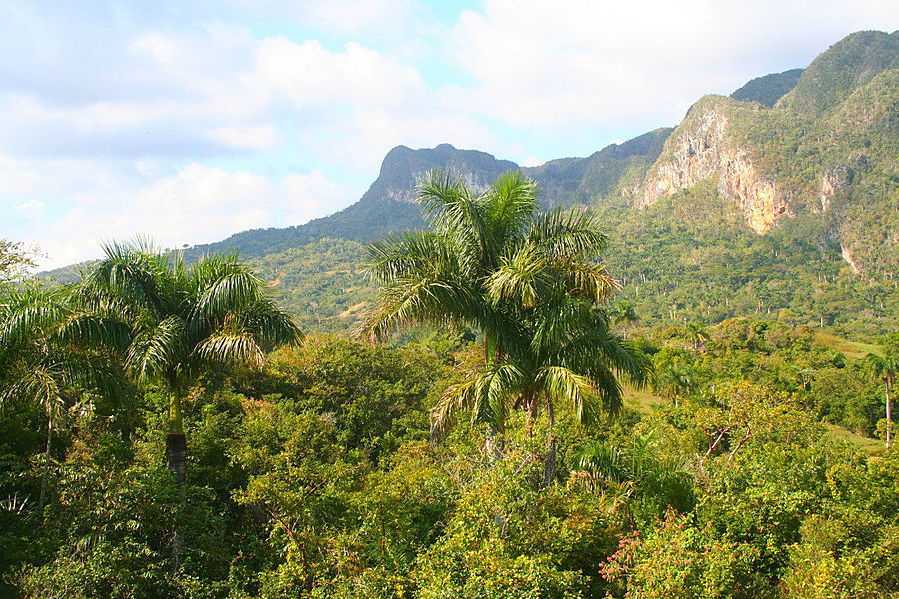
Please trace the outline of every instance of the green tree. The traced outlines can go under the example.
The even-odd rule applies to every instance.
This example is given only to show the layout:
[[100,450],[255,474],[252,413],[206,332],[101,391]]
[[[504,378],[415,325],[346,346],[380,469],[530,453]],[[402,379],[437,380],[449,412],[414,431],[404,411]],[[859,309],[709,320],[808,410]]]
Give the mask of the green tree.
[[899,370],[899,352],[895,352],[894,348],[888,345],[885,349],[884,355],[880,355],[871,353],[867,355],[866,361],[870,374],[873,379],[882,381],[884,385],[885,409],[886,429],[885,444],[888,449],[891,443],[892,422],[890,393],[895,381],[896,375]]
[[685,327],[685,331],[694,351],[698,351],[701,344],[709,339],[709,335],[707,330],[700,322],[689,322]]
[[[608,319],[598,308],[614,291],[614,283],[597,257],[607,245],[596,218],[586,211],[575,209],[538,213],[535,185],[518,172],[506,173],[480,196],[474,196],[461,180],[453,181],[441,172],[433,172],[419,188],[418,197],[433,231],[392,236],[369,247],[369,269],[381,285],[378,309],[368,321],[367,332],[377,338],[400,324],[423,323],[477,326],[485,335],[486,364],[471,379],[449,389],[435,412],[435,425],[441,429],[461,408],[488,421],[501,433],[509,409],[526,409],[533,423],[543,405],[552,428],[556,403],[572,403],[577,420],[589,422],[601,407],[614,411],[621,404],[621,388],[614,374],[623,374],[640,386],[648,369],[642,355],[610,332]],[[545,480],[551,482],[555,469],[555,439],[550,431]]]
[[0,239],[0,285],[6,285],[13,281],[20,279],[26,274],[29,269],[34,267],[33,253],[20,242],[12,242],[4,239]]
[[640,319],[636,311],[636,307],[634,303],[627,300],[618,300],[609,310],[609,315],[611,319],[616,325],[623,326],[626,331],[629,326]]
[[688,364],[675,362],[666,365],[656,373],[654,381],[654,387],[655,391],[667,399],[672,400],[676,408],[678,405],[678,398],[687,395],[694,389],[696,385],[694,368]]
[[69,325],[82,316],[65,289],[50,290],[36,285],[27,285],[21,289],[8,289],[6,294],[0,297],[0,406],[16,401],[38,404],[46,414],[47,423],[44,462],[37,510],[42,511],[45,501],[47,477],[51,460],[53,431],[68,411],[83,402],[82,409],[90,410],[90,396],[84,396],[85,391],[97,393],[119,405],[126,400],[123,393],[124,377],[109,352],[97,347],[76,344],[69,334]]
[[221,363],[261,367],[265,358],[265,350],[279,344],[294,342],[302,335],[291,317],[281,311],[265,293],[264,283],[234,256],[206,256],[188,269],[179,253],[160,251],[144,241],[131,244],[112,243],[105,247],[105,257],[87,275],[80,289],[81,301],[92,310],[68,322],[69,335],[75,339],[114,347],[122,352],[127,373],[139,384],[153,382],[162,385],[169,393],[169,421],[166,450],[167,466],[176,475],[179,487],[183,484],[187,451],[182,414],[182,398],[186,389],[211,365]]

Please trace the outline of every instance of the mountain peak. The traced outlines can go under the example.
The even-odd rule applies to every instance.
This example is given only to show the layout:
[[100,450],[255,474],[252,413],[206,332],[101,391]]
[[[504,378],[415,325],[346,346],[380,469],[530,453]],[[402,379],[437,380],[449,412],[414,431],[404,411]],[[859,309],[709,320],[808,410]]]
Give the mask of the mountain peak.
[[793,90],[784,96],[777,105],[807,114],[820,114],[846,100],[853,91],[869,82],[882,71],[899,67],[899,31],[888,33],[880,31],[862,31],[848,35],[821,54],[805,69]]
[[493,155],[475,150],[461,150],[448,143],[442,143],[433,148],[411,149],[405,146],[398,146],[389,151],[382,162],[379,176],[362,198],[361,202],[382,202],[386,201],[409,202],[413,200],[415,187],[426,173],[434,168],[444,169],[461,177],[474,189],[484,189],[505,171],[519,167],[511,161],[496,159]]
[[769,74],[752,79],[730,95],[732,99],[747,101],[756,101],[769,108],[773,107],[778,100],[793,89],[797,84],[804,69],[797,68],[782,72]]

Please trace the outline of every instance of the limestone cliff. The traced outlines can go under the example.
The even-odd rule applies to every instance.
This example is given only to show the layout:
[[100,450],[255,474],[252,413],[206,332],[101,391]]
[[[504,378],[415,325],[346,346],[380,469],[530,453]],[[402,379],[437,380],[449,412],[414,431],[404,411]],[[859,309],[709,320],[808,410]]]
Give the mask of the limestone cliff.
[[778,218],[789,214],[789,194],[778,186],[776,181],[761,174],[746,151],[734,141],[728,130],[727,100],[723,98],[708,98],[696,104],[682,123],[669,138],[659,159],[649,172],[637,197],[638,207],[644,207],[653,204],[660,198],[691,187],[703,180],[717,176],[719,195],[736,203],[744,214],[747,224],[760,235],[771,231]]

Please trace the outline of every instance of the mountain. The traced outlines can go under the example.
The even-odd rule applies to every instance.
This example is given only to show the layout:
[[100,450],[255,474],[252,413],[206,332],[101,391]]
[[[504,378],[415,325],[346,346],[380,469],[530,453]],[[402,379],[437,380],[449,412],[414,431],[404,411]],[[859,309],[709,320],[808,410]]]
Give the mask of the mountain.
[[849,35],[818,56],[805,70],[793,90],[778,101],[782,107],[791,109],[798,114],[821,114],[847,100],[854,91],[867,84],[880,73],[892,69],[899,68],[899,32],[888,33],[877,31],[863,31]]
[[750,101],[755,101],[769,108],[773,107],[777,101],[796,86],[804,69],[799,68],[754,78],[732,93],[730,97],[737,100]]
[[[899,33],[861,32],[848,36],[817,57],[808,67],[755,78],[728,97],[708,95],[696,102],[676,129],[663,128],[605,148],[585,158],[564,158],[520,169],[540,183],[544,206],[594,203],[603,198],[626,197],[633,207],[641,209],[712,178],[719,199],[737,205],[747,226],[759,235],[769,234],[784,218],[811,220],[821,251],[836,249],[855,273],[899,273],[896,196],[897,144],[897,69],[899,65]],[[394,148],[385,156],[378,178],[358,202],[335,214],[297,227],[242,232],[218,243],[188,249],[188,258],[209,251],[236,250],[249,257],[282,251],[317,239],[342,238],[365,242],[391,231],[423,227],[423,220],[412,201],[414,186],[423,173],[436,166],[457,173],[475,188],[482,188],[500,173],[518,166],[484,153],[443,144],[431,149]]]
[[666,139],[673,129],[669,128],[660,128],[620,144],[612,144],[586,158],[568,158],[553,160],[536,167],[523,168],[522,171],[540,184],[545,206],[567,205],[577,203],[589,204],[598,196],[607,196],[619,189],[640,184],[646,170],[658,157]]
[[714,180],[718,197],[739,207],[746,224],[759,234],[768,234],[785,219],[799,219],[812,223],[823,246],[833,241],[854,272],[891,277],[899,271],[899,84],[899,33],[863,32],[850,35],[816,58],[802,73],[793,90],[784,95],[771,109],[759,103],[708,95],[697,102],[666,141],[663,150],[634,195],[634,205],[643,208],[706,180]]
[[[859,32],[837,42],[805,68],[753,79],[729,97],[709,95],[698,100],[675,129],[661,128],[581,158],[564,158],[520,169],[541,184],[544,207],[584,203],[597,208],[613,239],[605,260],[623,285],[618,297],[633,302],[647,325],[688,319],[715,322],[749,313],[764,313],[798,323],[841,326],[867,335],[899,326],[899,33]],[[360,244],[392,231],[423,227],[421,215],[412,200],[414,185],[433,166],[448,169],[479,190],[515,164],[484,153],[443,144],[429,149],[394,148],[385,157],[378,177],[358,202],[337,213],[297,227],[245,231],[218,243],[187,249],[188,259],[205,252],[237,250],[269,280],[285,306],[301,316],[306,327],[345,331],[374,291],[357,266],[364,255]]]
[[413,150],[405,146],[398,146],[389,151],[383,160],[378,177],[358,202],[334,214],[294,227],[250,230],[236,234],[220,242],[195,246],[185,251],[188,260],[209,252],[237,251],[245,258],[283,251],[318,239],[340,238],[366,242],[392,231],[420,228],[424,226],[418,207],[413,201],[414,188],[420,178],[432,168],[440,168],[460,176],[474,189],[484,189],[504,171],[519,168],[514,162],[498,159],[489,154],[474,150],[459,150],[448,144],[441,144],[434,148]]
[[[389,151],[383,160],[378,177],[358,202],[332,215],[314,220],[296,227],[248,230],[234,235],[220,242],[195,246],[184,251],[188,260],[207,253],[236,251],[245,257],[255,257],[282,251],[320,239],[337,238],[366,242],[393,231],[421,228],[424,224],[419,209],[413,200],[415,187],[423,175],[433,168],[440,168],[459,176],[474,190],[483,190],[503,172],[520,168],[516,163],[479,151],[458,149],[449,144],[441,144],[431,149],[411,149],[405,146],[398,146]],[[672,130],[663,128],[645,134],[621,144],[613,144],[585,158],[568,158],[552,161],[540,166],[520,169],[541,184],[543,204],[549,206],[588,203],[598,194],[608,193],[622,185],[635,185],[660,153],[664,140]]]

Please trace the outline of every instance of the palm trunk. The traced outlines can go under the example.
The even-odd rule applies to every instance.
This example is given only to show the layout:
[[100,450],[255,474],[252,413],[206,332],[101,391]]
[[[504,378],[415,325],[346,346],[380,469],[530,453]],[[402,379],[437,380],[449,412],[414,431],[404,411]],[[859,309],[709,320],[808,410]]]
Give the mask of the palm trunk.
[[491,462],[495,462],[501,459],[504,448],[504,441],[502,435],[493,424],[489,424],[487,432],[486,447]]
[[187,451],[186,440],[184,432],[181,405],[181,390],[176,386],[170,398],[169,411],[169,431],[167,437],[166,453],[167,465],[176,477],[179,493],[183,496],[183,486],[185,478],[186,458]]
[[885,388],[885,400],[886,428],[886,448],[889,449],[891,441],[891,430],[892,426],[890,393],[891,387],[891,381],[888,377]]
[[[183,429],[183,423],[181,407],[181,392],[178,386],[174,383],[169,405],[169,431],[167,435],[166,452],[167,467],[175,476],[182,507],[186,502],[184,487],[187,449],[186,444],[186,439]],[[176,571],[181,568],[180,553],[183,543],[178,528],[174,529],[172,543],[172,550],[173,566]]]
[[48,413],[47,437],[43,468],[39,496],[38,507],[38,511],[41,515],[45,504],[47,477],[48,478],[51,457],[52,435],[53,428],[52,427],[52,417]]

